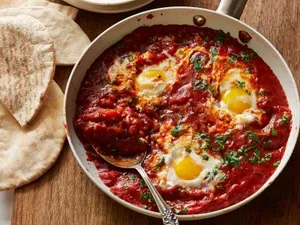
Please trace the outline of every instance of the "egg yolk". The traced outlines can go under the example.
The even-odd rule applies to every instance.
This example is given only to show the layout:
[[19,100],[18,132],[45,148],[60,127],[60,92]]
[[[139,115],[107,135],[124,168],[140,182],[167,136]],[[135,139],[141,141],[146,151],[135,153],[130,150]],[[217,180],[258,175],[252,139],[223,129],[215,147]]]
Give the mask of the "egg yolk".
[[138,86],[139,90],[148,89],[154,89],[157,81],[164,81],[166,80],[166,76],[164,72],[160,70],[150,70],[142,73],[138,76],[136,81]]
[[202,169],[202,168],[200,165],[196,164],[194,160],[190,157],[188,156],[184,158],[177,160],[173,166],[175,172],[178,177],[185,180],[192,180],[196,178],[201,173]]
[[166,78],[164,72],[160,70],[150,70],[148,71],[143,73],[143,75],[145,78],[159,80],[165,80]]
[[231,88],[231,89],[225,92],[221,99],[227,106],[228,109],[233,112],[237,114],[241,114],[242,113],[247,109],[251,108],[251,96],[246,93],[243,89],[239,88]]

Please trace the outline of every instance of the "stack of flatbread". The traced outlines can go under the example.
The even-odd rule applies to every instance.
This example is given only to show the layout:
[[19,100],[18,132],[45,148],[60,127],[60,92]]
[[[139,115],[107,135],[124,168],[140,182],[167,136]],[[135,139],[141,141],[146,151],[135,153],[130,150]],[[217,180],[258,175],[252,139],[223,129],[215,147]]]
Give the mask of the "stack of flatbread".
[[[64,6],[42,0],[15,1],[9,0],[1,0],[0,5],[0,191],[15,188],[26,184],[38,178],[52,166],[58,157],[65,141],[65,133],[63,123],[63,93],[53,79],[56,65],[73,65],[91,42],[79,26],[73,20],[77,14],[77,9],[69,6]],[[16,8],[3,8],[12,6]]]

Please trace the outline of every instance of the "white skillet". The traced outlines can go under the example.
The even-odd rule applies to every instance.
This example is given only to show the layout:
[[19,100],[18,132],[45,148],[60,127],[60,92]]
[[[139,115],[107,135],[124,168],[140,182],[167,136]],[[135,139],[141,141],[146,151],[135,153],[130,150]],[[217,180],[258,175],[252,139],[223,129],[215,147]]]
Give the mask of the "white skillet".
[[[212,212],[200,214],[178,216],[180,220],[197,220],[217,216],[228,212],[238,208],[252,200],[260,194],[276,179],[287,163],[292,153],[296,143],[299,131],[299,114],[300,110],[299,103],[299,96],[296,84],[292,74],[284,59],[271,43],[253,28],[238,20],[243,10],[247,0],[222,0],[219,7],[216,12],[211,10],[192,7],[173,7],[154,9],[131,16],[119,22],[106,30],[95,39],[74,67],[70,77],[66,88],[65,101],[65,120],[68,140],[74,155],[82,169],[93,182],[106,194],[121,204],[137,212],[154,217],[160,217],[159,213],[146,210],[133,205],[123,200],[111,193],[108,187],[104,185],[98,176],[98,172],[93,164],[87,161],[85,150],[75,133],[72,121],[74,116],[76,104],[76,98],[81,82],[90,66],[103,51],[126,35],[130,33],[140,26],[149,26],[157,24],[184,24],[193,25],[193,17],[200,14],[206,18],[206,22],[205,26],[215,29],[221,29],[226,32],[230,32],[233,37],[237,37],[240,30],[246,31],[252,36],[252,40],[249,42],[248,46],[256,51],[272,69],[279,80],[285,92],[293,116],[292,127],[290,135],[284,155],[279,166],[274,173],[264,185],[256,192],[242,201],[229,207]],[[147,19],[147,15],[151,13],[154,17],[151,19]]]

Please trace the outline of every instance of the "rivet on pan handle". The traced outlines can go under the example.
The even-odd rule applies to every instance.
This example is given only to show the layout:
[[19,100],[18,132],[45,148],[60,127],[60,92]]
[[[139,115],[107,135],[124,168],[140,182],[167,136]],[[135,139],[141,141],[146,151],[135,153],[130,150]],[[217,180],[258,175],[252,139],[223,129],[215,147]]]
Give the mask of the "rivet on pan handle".
[[243,12],[245,6],[247,2],[247,0],[221,0],[218,8],[217,11],[218,12],[220,13],[229,15],[238,19],[240,19],[241,16]]

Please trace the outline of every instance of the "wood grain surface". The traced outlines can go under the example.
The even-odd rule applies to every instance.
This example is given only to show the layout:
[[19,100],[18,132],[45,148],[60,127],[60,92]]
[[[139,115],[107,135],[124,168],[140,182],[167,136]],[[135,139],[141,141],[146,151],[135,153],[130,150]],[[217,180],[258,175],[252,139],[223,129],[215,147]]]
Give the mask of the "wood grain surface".
[[[132,225],[161,224],[160,220],[138,214],[120,205],[105,195],[90,181],[77,164],[67,143],[66,142],[63,151],[57,162],[43,177],[32,183],[16,190],[12,225]],[[180,224],[203,225],[242,225],[246,224],[253,225],[300,225],[300,175],[300,145],[299,140],[296,148],[287,166],[277,180],[260,196],[248,204],[233,212],[215,218],[191,222],[183,222]],[[299,0],[249,0],[241,20],[255,28],[271,41],[283,55],[291,69],[296,79],[298,87],[300,87],[300,7]],[[175,5],[185,5],[216,9],[219,2],[218,0],[157,0],[151,4],[141,9],[132,12],[115,15],[96,14],[84,11],[80,11],[76,20],[92,40],[105,29],[121,19],[140,11],[153,8]],[[58,67],[56,74],[56,81],[64,91],[67,80],[72,68],[68,67]]]

